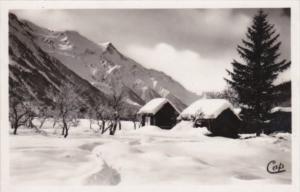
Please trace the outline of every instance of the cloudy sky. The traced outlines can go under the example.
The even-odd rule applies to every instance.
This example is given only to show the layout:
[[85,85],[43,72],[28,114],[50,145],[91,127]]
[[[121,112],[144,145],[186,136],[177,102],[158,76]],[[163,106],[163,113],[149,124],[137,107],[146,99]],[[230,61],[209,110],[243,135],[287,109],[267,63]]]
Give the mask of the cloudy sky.
[[[98,10],[22,10],[14,11],[20,18],[27,19],[41,26],[54,30],[75,30],[92,40],[98,43],[110,41],[123,53],[140,63],[146,67],[163,71],[184,85],[188,89],[198,93],[211,90],[222,90],[226,84],[222,78],[227,76],[225,69],[231,69],[231,62],[233,58],[240,60],[236,52],[236,47],[245,36],[246,29],[251,23],[252,18],[258,9],[159,9],[153,10],[149,9],[115,10]],[[277,30],[280,34],[282,58],[290,59],[290,15],[288,9],[264,9],[269,15],[269,21],[274,24]],[[289,79],[289,72],[285,72],[277,81],[283,81]]]

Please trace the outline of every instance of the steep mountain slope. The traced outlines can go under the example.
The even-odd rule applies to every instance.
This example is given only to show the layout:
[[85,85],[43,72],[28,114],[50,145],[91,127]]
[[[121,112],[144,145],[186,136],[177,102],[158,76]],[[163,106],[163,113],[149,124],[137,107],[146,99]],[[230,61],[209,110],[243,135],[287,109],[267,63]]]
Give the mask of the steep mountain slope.
[[72,31],[57,32],[39,27],[32,23],[27,21],[22,21],[24,33],[25,32],[33,37],[33,41],[44,51],[51,56],[57,59],[78,75],[89,82],[100,90],[109,95],[111,94],[111,89],[116,89],[125,93],[127,102],[133,105],[140,106],[152,99],[158,97],[166,97],[180,109],[182,109],[192,102],[197,99],[197,95],[187,90],[181,85],[169,76],[161,72],[150,69],[147,69],[133,60],[120,53],[112,43],[97,44],[80,35],[78,32]]
[[16,95],[23,97],[30,97],[40,101],[46,102],[50,101],[47,94],[47,90],[51,88],[55,91],[60,91],[62,86],[69,83],[74,85],[82,102],[87,105],[94,105],[100,102],[105,103],[109,101],[107,95],[94,87],[87,81],[83,79],[70,70],[57,59],[47,53],[34,43],[34,36],[23,29],[27,27],[24,23],[20,22],[16,16],[10,13],[9,18],[9,80],[10,88],[19,88],[14,90]]

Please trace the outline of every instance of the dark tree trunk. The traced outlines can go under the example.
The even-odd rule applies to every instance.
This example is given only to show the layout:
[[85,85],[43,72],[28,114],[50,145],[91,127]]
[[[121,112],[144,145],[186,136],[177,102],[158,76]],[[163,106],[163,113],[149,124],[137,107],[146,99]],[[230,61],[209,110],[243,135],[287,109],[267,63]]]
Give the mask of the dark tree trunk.
[[109,135],[113,135],[114,133],[113,134],[114,125],[111,125],[110,129],[109,130]]
[[92,129],[92,119],[90,119],[90,129]]
[[262,126],[261,128],[262,124],[263,123],[257,122],[259,121],[255,120],[255,126],[256,132],[256,136],[260,136],[262,132]]
[[109,133],[110,135],[114,135],[117,127],[117,123],[115,122],[114,122],[111,127],[109,131],[111,131]]
[[13,133],[15,136],[17,133],[17,129],[18,127],[16,122],[15,125],[13,127],[14,130]]
[[65,133],[65,127],[63,125],[62,130],[61,136],[62,135],[66,134]]
[[33,122],[33,117],[30,117],[28,120],[29,126],[30,128],[34,128],[37,129],[37,127],[33,124],[32,120]]
[[136,122],[134,121],[133,122],[135,131],[136,129]]
[[121,121],[119,119],[118,122],[119,129],[120,131],[122,127],[121,126]]
[[68,128],[64,129],[66,130],[65,133],[64,137],[65,139],[68,135],[69,128],[68,130]]
[[40,130],[43,126],[46,120],[46,118],[43,118],[43,119],[40,124],[39,128]]
[[56,118],[53,123],[52,127],[55,128],[55,126],[57,122]]
[[262,130],[260,126],[258,125],[256,128],[256,136],[260,136],[262,132]]
[[62,135],[64,135],[65,139],[68,135],[68,128],[67,124],[65,120],[65,118],[63,118],[63,130]]
[[102,120],[102,130],[101,134],[104,134],[105,132],[105,124],[106,124],[104,120]]

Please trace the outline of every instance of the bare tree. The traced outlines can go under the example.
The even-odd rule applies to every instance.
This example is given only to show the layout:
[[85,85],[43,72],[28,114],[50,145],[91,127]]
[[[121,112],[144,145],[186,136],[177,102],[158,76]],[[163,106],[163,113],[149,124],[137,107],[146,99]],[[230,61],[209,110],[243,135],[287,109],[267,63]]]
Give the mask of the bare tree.
[[43,126],[46,121],[50,116],[51,108],[49,106],[41,104],[41,105],[38,106],[37,111],[37,116],[40,122],[39,126],[38,127],[37,126],[38,130],[42,129]]
[[138,110],[136,109],[130,109],[128,110],[127,111],[127,112],[125,116],[129,119],[128,120],[132,122],[135,130],[137,128],[138,114],[137,115]]
[[134,126],[134,129],[138,128],[137,127],[136,122],[137,124],[137,112],[136,112],[130,116],[130,120],[131,120]]
[[238,100],[238,96],[236,92],[236,91],[229,87],[225,89],[222,92],[222,98],[227,99],[234,107],[238,107],[239,105]]
[[93,127],[92,126],[95,120],[95,113],[93,108],[91,107],[89,108],[88,109],[88,110],[86,114],[86,119],[89,119],[89,128],[92,129]]
[[[48,107],[41,102],[37,100],[35,96],[31,97],[26,95],[25,92],[24,88],[16,86],[14,87],[10,87],[9,92],[10,92],[9,97],[9,118],[12,128],[14,129],[13,134],[17,134],[17,129],[21,126],[25,126],[29,128],[34,128],[38,132],[43,125],[45,121],[48,116],[46,111],[48,111]],[[40,125],[37,127],[33,122],[36,117],[40,119]],[[23,96],[18,96],[21,95]]]
[[48,95],[52,100],[54,104],[54,110],[56,114],[54,116],[59,117],[62,123],[62,132],[61,134],[66,138],[68,135],[70,126],[75,124],[77,120],[77,115],[79,112],[81,106],[80,105],[81,101],[79,99],[79,95],[75,92],[76,88],[76,87],[69,83],[61,87],[61,90],[55,93],[53,89],[48,92]]
[[[50,107],[40,102],[30,101],[31,102],[27,102],[29,112],[28,115],[27,125],[29,128],[33,128],[35,129],[37,133],[45,134],[47,133],[41,130],[44,124],[49,117],[49,115]],[[36,119],[35,124],[33,121]]]
[[12,133],[16,135],[17,134],[17,130],[20,126],[25,125],[28,120],[30,116],[29,115],[30,111],[28,106],[25,101],[17,97],[13,94],[10,94],[9,103],[9,120],[11,124],[11,128],[15,131]]
[[211,99],[225,99],[229,101],[233,106],[237,107],[239,105],[238,102],[237,98],[237,94],[232,88],[228,87],[223,90],[219,92],[205,92],[204,94],[206,98]]
[[50,112],[51,115],[49,116],[51,116],[53,120],[52,127],[54,129],[56,125],[59,121],[59,113],[57,108],[56,110],[55,106]]
[[[110,122],[109,120],[111,115],[110,108],[107,104],[97,104],[99,105],[94,105],[92,109],[90,109],[90,121],[93,120],[97,123],[98,129],[99,127],[98,131],[101,131],[101,134],[104,134],[108,129],[109,131],[110,127],[111,126],[106,126],[108,121],[109,122]],[[111,124],[109,123],[107,124],[109,125]]]
[[36,103],[37,102],[35,102],[31,100],[32,101],[29,101],[25,102],[25,106],[26,106],[28,112],[27,115],[28,118],[27,119],[26,126],[29,128],[33,128],[37,129],[38,128],[34,125],[33,121],[36,115],[36,109],[35,111]]
[[110,111],[111,115],[111,121],[110,125],[109,132],[110,135],[114,135],[116,131],[118,126],[119,126],[119,130],[121,130],[121,121],[120,116],[122,111],[124,107],[124,103],[123,99],[124,93],[122,90],[123,89],[117,89],[116,86],[113,86],[112,89],[112,94],[111,99],[109,103],[109,105],[112,110]]

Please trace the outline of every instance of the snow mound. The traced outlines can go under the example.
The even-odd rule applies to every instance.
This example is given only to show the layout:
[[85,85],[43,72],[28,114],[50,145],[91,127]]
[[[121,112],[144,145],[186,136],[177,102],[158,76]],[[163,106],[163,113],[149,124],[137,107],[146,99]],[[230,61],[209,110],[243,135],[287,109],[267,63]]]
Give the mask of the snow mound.
[[181,121],[175,125],[172,129],[172,131],[186,131],[188,127],[188,129],[189,129],[193,127],[193,122],[191,121]]
[[194,128],[193,126],[193,122],[189,121],[181,121],[173,127],[170,131],[170,132],[172,135],[189,136],[203,136],[209,133],[209,131],[205,128]]
[[103,168],[99,171],[89,176],[86,180],[85,184],[88,185],[116,185],[120,183],[121,179],[121,177],[117,170],[114,169],[107,165],[107,163],[104,163]]
[[201,118],[208,119],[212,119],[217,118],[220,113],[227,109],[233,110],[234,112],[233,107],[227,100],[223,99],[200,99],[193,103],[180,114],[180,118],[183,119],[193,119],[191,118],[198,116],[196,115],[202,114],[203,117]]
[[[250,185],[255,184],[291,184],[292,180],[291,145],[292,137],[291,133],[275,133],[271,135],[261,134],[260,138],[252,134],[244,134],[238,139],[230,139],[222,137],[209,137],[204,134],[208,132],[206,128],[193,128],[192,121],[182,121],[170,130],[164,130],[154,126],[147,126],[135,129],[131,121],[122,121],[122,131],[118,130],[115,136],[95,134],[89,127],[89,119],[82,119],[77,127],[71,127],[69,137],[65,139],[52,134],[53,130],[52,126],[53,120],[47,122],[43,130],[48,132],[48,136],[32,135],[32,130],[20,128],[19,135],[10,135],[10,176],[11,184],[24,185],[66,185],[70,186],[79,185],[116,185],[120,186],[145,185],[162,186],[166,185],[189,186],[193,185],[244,184]],[[280,174],[270,175],[266,170],[267,163],[273,159],[284,164],[286,171]]]
[[164,130],[156,126],[145,126],[143,127],[142,127],[134,131],[134,132],[139,133],[145,134],[160,133],[165,131],[167,130]]

